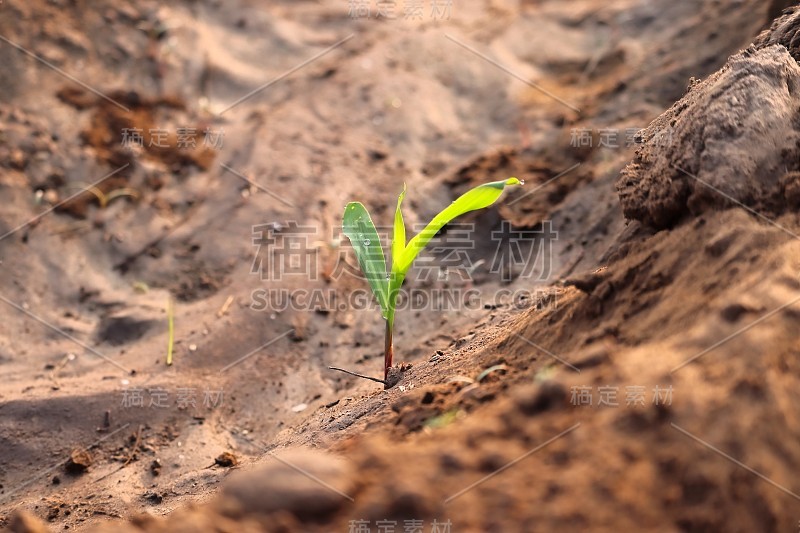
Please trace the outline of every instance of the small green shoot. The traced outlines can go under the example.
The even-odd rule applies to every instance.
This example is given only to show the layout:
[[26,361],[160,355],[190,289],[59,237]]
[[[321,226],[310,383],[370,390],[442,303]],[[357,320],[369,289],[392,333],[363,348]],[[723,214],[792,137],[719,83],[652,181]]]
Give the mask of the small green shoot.
[[487,377],[494,372],[500,371],[504,373],[508,371],[508,366],[503,364],[498,364],[500,365],[495,365],[488,368],[480,373],[476,379],[477,382],[481,382]]
[[539,383],[544,382],[552,378],[557,374],[559,369],[556,364],[548,364],[542,368],[535,374],[534,378],[534,382]]
[[424,421],[423,426],[430,429],[439,429],[447,426],[455,422],[459,418],[463,416],[463,413],[457,409],[451,409],[439,415]]
[[343,216],[343,232],[350,240],[361,268],[380,306],[386,324],[384,354],[384,384],[388,387],[389,370],[392,366],[393,354],[393,336],[396,302],[400,289],[411,266],[418,255],[435,235],[446,225],[457,217],[466,213],[487,207],[495,203],[507,186],[522,185],[521,181],[513,177],[508,179],[479,185],[463,194],[433,218],[431,222],[418,234],[407,241],[405,227],[401,208],[406,192],[405,185],[398,199],[395,211],[393,234],[391,246],[391,267],[388,272],[385,256],[374,224],[365,206],[358,202],[352,202],[347,205]]

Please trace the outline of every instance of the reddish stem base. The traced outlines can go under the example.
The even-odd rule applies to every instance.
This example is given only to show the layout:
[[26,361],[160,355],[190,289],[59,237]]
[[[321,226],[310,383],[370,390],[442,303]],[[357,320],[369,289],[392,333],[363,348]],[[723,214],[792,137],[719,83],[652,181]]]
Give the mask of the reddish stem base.
[[384,375],[384,379],[385,381],[388,377],[389,370],[392,366],[393,358],[393,330],[392,326],[388,320],[386,326],[385,340]]

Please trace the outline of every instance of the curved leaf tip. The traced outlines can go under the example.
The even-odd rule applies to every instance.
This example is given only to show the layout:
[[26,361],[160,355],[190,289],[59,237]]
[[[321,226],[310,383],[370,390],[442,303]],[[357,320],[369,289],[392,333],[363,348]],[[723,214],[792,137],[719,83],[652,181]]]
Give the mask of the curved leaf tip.
[[491,187],[496,189],[503,190],[507,186],[524,185],[524,181],[520,180],[515,177],[510,177],[509,179],[503,180],[487,183],[481,186],[485,187]]
[[506,186],[522,185],[521,181],[514,176],[508,179],[483,184],[470,189],[455,200],[447,207],[433,218],[431,222],[419,233],[411,239],[403,249],[396,251],[397,260],[393,260],[392,271],[403,274],[410,268],[414,260],[420,252],[439,230],[455,218],[466,213],[490,206],[499,198]]

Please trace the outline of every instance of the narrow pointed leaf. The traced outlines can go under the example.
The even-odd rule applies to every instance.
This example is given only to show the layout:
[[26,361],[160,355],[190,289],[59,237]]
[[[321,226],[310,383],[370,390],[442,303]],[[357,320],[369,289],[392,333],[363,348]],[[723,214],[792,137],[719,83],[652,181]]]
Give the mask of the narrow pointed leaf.
[[426,245],[444,226],[455,218],[468,212],[484,208],[490,206],[499,198],[506,186],[512,186],[522,184],[516,177],[505,180],[483,184],[468,191],[462,195],[441,212],[417,235],[411,239],[402,254],[393,264],[393,272],[405,274],[419,253]]
[[343,217],[343,232],[350,239],[361,269],[382,309],[384,317],[389,313],[388,296],[388,284],[385,258],[377,231],[365,206],[357,201],[347,204]]
[[405,183],[402,191],[398,198],[395,215],[393,232],[392,251],[392,261],[393,265],[397,263],[399,258],[401,258],[406,246],[406,234],[403,216],[401,210],[401,205],[406,193]]

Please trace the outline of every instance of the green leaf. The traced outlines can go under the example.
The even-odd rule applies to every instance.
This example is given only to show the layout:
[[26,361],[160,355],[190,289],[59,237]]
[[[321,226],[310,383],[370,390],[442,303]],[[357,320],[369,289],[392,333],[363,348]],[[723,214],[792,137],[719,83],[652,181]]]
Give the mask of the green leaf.
[[427,244],[444,226],[455,218],[468,212],[484,208],[491,205],[499,198],[505,187],[522,184],[519,179],[513,177],[506,180],[488,183],[475,187],[462,195],[437,215],[433,219],[421,232],[410,240],[400,256],[393,260],[392,271],[404,276],[417,256]]
[[388,290],[388,284],[385,258],[378,234],[373,222],[365,206],[358,202],[351,202],[345,208],[343,219],[343,232],[350,239],[361,269],[382,309],[384,317],[389,313]]
[[393,232],[392,251],[392,262],[394,266],[397,262],[400,257],[401,258],[406,246],[406,234],[403,216],[401,210],[401,205],[406,193],[406,187],[404,183],[403,189],[398,198],[395,215]]
[[406,243],[406,234],[403,216],[401,209],[401,205],[406,194],[406,187],[404,183],[403,189],[398,198],[395,214],[392,245],[392,265],[388,288],[388,310],[385,316],[391,328],[394,322],[394,313],[396,306],[396,300],[405,277],[404,273],[399,273],[397,269],[397,261],[402,258],[405,251]]

